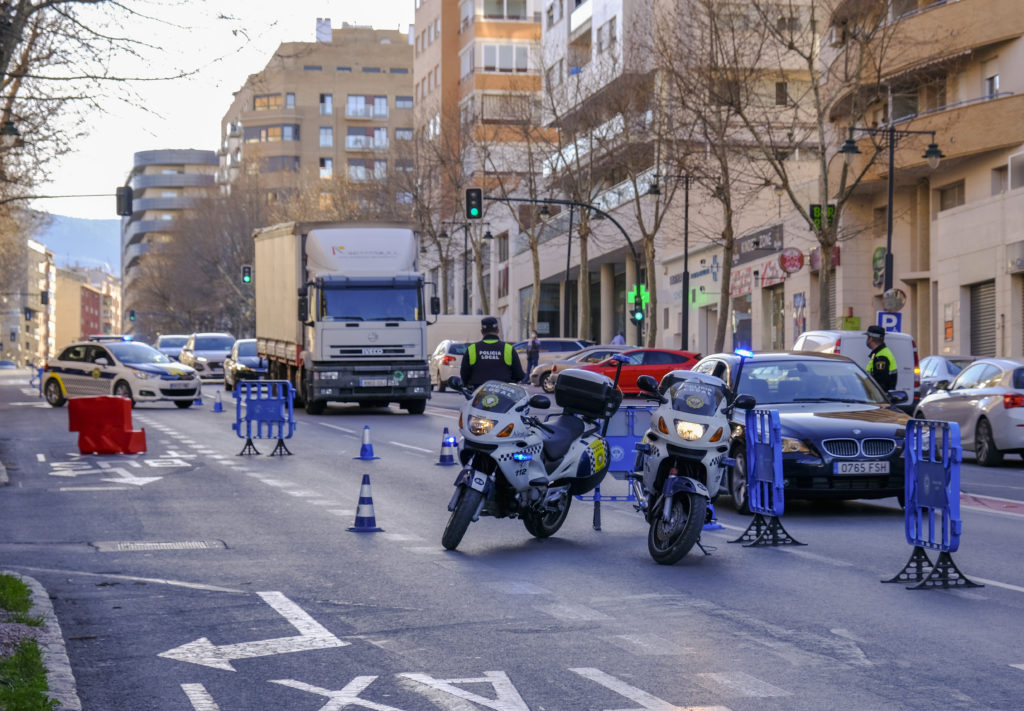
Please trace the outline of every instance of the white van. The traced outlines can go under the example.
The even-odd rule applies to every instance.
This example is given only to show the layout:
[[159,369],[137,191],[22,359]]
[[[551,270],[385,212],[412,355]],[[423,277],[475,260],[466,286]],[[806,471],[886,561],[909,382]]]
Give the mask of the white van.
[[[847,330],[814,330],[805,332],[798,337],[792,350],[811,351],[840,354],[850,358],[862,368],[866,368],[870,353],[866,343],[866,336],[863,331]],[[920,373],[918,353],[915,341],[909,334],[897,332],[887,332],[885,342],[895,357],[898,371],[896,391],[907,394],[907,400],[897,406],[908,414],[913,412],[920,399]]]

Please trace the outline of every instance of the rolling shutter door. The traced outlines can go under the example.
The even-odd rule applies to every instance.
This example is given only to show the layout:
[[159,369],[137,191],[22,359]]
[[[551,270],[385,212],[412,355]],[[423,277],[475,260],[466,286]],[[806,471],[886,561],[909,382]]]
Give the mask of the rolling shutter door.
[[996,350],[995,281],[991,281],[972,286],[970,290],[971,338],[971,354],[984,357],[995,357]]
[[840,320],[836,314],[836,295],[837,291],[836,282],[836,274],[834,269],[829,273],[830,279],[828,286],[827,303],[825,308],[828,315],[828,323],[830,328],[838,328],[840,324]]

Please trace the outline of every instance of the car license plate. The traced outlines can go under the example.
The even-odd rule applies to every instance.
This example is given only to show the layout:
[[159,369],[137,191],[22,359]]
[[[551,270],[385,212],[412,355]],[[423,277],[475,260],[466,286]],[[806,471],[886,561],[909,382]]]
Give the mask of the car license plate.
[[886,460],[881,461],[838,461],[834,463],[834,474],[888,474],[890,471],[890,462]]
[[169,389],[181,390],[194,388],[194,384],[190,382],[172,382],[167,385]]
[[390,385],[389,379],[385,378],[360,378],[360,385],[363,387],[386,387]]

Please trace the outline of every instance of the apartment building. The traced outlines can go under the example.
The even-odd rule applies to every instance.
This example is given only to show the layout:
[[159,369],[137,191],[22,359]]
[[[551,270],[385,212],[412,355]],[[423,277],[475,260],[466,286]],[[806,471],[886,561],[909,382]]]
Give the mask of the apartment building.
[[54,318],[55,324],[55,340],[59,347],[94,334],[111,333],[103,330],[103,292],[91,284],[87,275],[74,270],[58,268],[56,273]]
[[20,365],[31,363],[40,367],[55,349],[54,321],[54,297],[56,270],[53,252],[37,241],[28,238],[22,274],[12,284],[21,289],[0,295],[0,321],[3,325],[0,349],[0,359],[14,361]]
[[[413,114],[413,51],[408,34],[395,30],[380,30],[346,23],[334,30],[329,19],[316,20],[315,42],[283,42],[263,70],[250,76],[237,93],[222,120],[219,179],[224,184],[236,182],[243,167],[258,174],[267,192],[283,197],[298,190],[328,192],[330,184],[383,184],[390,174],[412,170]],[[409,202],[409,195],[397,195],[399,201]]]

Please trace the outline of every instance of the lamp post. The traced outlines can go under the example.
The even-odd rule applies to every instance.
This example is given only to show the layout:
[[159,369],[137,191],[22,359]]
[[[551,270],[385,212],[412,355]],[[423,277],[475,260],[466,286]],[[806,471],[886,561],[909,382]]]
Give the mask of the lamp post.
[[649,195],[657,196],[661,194],[657,181],[660,178],[684,180],[684,217],[683,268],[681,311],[681,350],[689,350],[689,323],[690,297],[688,261],[688,236],[690,175],[664,175],[654,174],[655,181],[651,184],[648,190]]
[[884,128],[871,128],[849,127],[849,136],[839,150],[848,162],[856,155],[861,153],[854,140],[855,131],[870,136],[883,136],[888,152],[886,249],[884,267],[884,294],[893,288],[893,261],[892,248],[894,185],[894,163],[895,149],[899,140],[916,135],[930,135],[931,141],[923,155],[932,170],[936,169],[944,155],[935,142],[935,131],[919,131],[895,128],[891,125]]
[[[463,266],[464,275],[463,282],[463,305],[462,314],[469,314],[468,292],[469,275],[468,268],[468,231],[469,223],[459,223],[452,221],[441,221],[442,230],[437,237],[447,239],[449,235],[444,229],[445,225],[455,228],[462,228],[464,235]],[[488,229],[483,236],[484,239],[493,239],[493,237]],[[483,223],[483,224],[489,228],[489,223]]]
[[[591,204],[565,199],[557,199],[498,197],[483,196],[485,200],[510,203],[514,202],[547,205],[562,205],[572,207],[586,208],[595,214],[608,219],[615,225],[625,238],[638,269],[640,264],[636,250],[628,234],[618,221],[608,213]],[[638,337],[638,344],[642,342],[642,322],[636,322]]]

